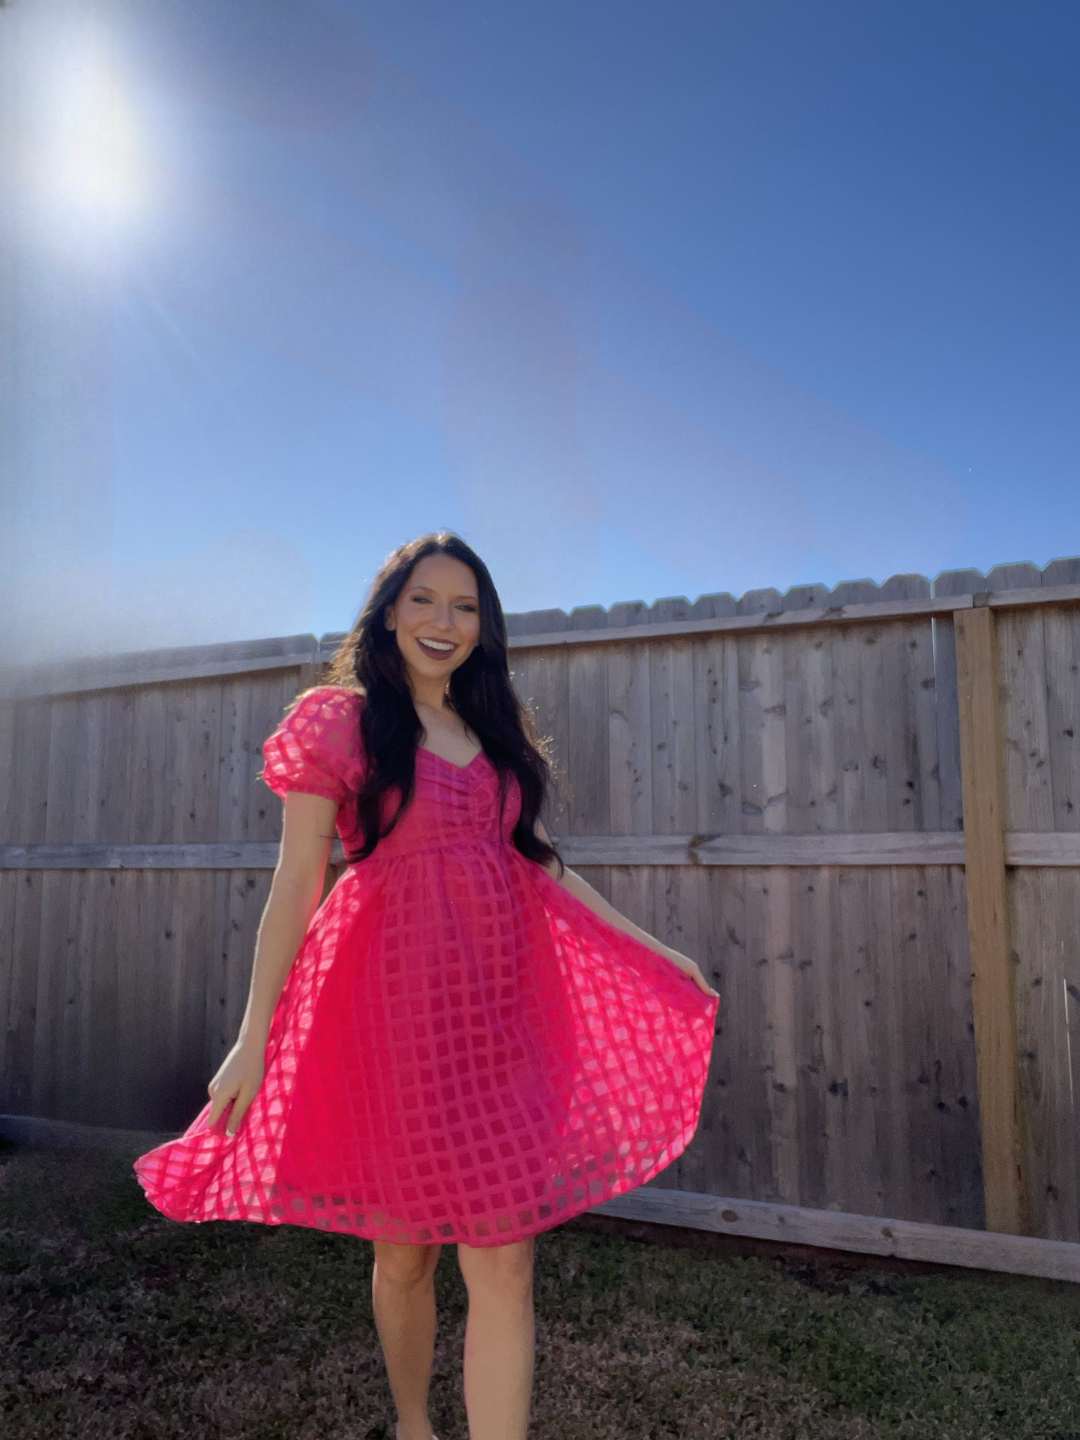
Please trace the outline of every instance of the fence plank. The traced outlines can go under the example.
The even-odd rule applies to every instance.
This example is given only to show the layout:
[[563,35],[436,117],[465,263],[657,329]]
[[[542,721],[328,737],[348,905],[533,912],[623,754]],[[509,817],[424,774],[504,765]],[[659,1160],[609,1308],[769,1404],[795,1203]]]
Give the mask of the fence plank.
[[94,722],[102,728],[100,746],[102,774],[98,787],[98,812],[94,838],[115,842],[130,841],[140,838],[136,826],[134,810],[135,798],[132,775],[135,762],[136,696],[133,691],[116,691],[101,697],[101,706],[93,711]]
[[1003,804],[998,697],[998,662],[994,615],[986,608],[955,613],[957,645],[968,914],[987,1227],[1009,1233],[1025,1233],[1029,1216],[1018,1081],[1015,1003],[1010,957],[1003,835]]
[[[121,1070],[120,1054],[131,1038],[122,1025],[121,990],[122,981],[121,956],[125,948],[129,922],[129,907],[136,879],[135,875],[106,875],[87,876],[93,921],[79,926],[77,988],[86,1003],[79,1005],[78,1046],[82,1083],[77,1101],[67,1103],[69,1112],[77,1108],[93,1123],[105,1123],[115,1111]],[[146,964],[146,956],[139,956],[137,963]]]
[[[831,1150],[839,1165],[833,1168],[837,1189],[830,1191],[829,1203],[843,1207],[857,1206],[871,1213],[880,1207],[878,1116],[872,1088],[877,1086],[877,1058],[874,1053],[874,1008],[878,969],[889,954],[882,955],[874,928],[887,923],[891,908],[885,898],[889,893],[890,872],[860,873],[842,869],[837,873],[839,936],[838,964],[834,968],[834,1056],[830,1092],[834,1101],[832,1130],[837,1139]],[[888,1125],[888,1115],[880,1117]]]
[[1080,632],[1075,609],[1053,606],[1042,610],[1044,642],[1047,718],[1053,803],[1053,828],[1059,831],[1080,832]]
[[10,766],[14,774],[11,839],[23,843],[43,843],[47,838],[47,820],[49,773],[49,756],[51,739],[50,706],[49,701],[31,701],[21,707],[15,737],[15,753],[19,762]]
[[130,766],[131,803],[129,840],[137,843],[154,844],[166,842],[171,838],[168,827],[169,806],[173,777],[172,757],[167,747],[172,730],[168,722],[169,700],[164,688],[146,688],[135,691]]
[[827,1020],[824,990],[828,972],[827,958],[832,952],[830,892],[821,869],[813,869],[790,876],[792,899],[792,974],[795,1020],[797,1150],[799,1159],[798,1193],[805,1204],[827,1205],[826,1152],[827,1081],[824,1059],[824,1037]]
[[72,757],[73,790],[75,799],[72,827],[64,839],[73,842],[85,842],[98,839],[102,834],[101,826],[105,800],[103,789],[106,778],[105,761],[107,745],[107,728],[108,700],[114,696],[108,692],[78,696],[75,746]]
[[608,739],[610,812],[612,834],[648,834],[652,828],[652,742],[649,656],[647,646],[621,645],[606,651],[609,727]]
[[832,661],[834,709],[832,730],[837,791],[835,801],[838,830],[846,833],[869,828],[865,823],[864,776],[867,760],[860,717],[862,652],[861,632],[856,627],[844,626],[832,633]]
[[6,1096],[5,1108],[15,1113],[31,1113],[37,994],[37,962],[40,944],[42,893],[45,877],[31,872],[19,872],[14,890],[11,949],[6,968],[9,972],[6,1030],[0,1061],[3,1068],[3,1089]]
[[694,668],[692,651],[686,642],[677,642],[662,649],[649,649],[651,698],[652,780],[652,833],[657,834],[693,832],[697,819],[697,798],[694,699]]
[[597,647],[571,651],[568,657],[568,732],[567,769],[573,780],[567,823],[568,833],[585,835],[610,832],[608,721],[609,708],[607,686],[608,676],[605,653]]
[[942,872],[941,881],[944,887],[944,948],[948,960],[947,987],[944,997],[951,1019],[953,1086],[958,1114],[958,1123],[964,1134],[963,1150],[954,1157],[953,1172],[957,1182],[946,1215],[952,1222],[980,1227],[985,1226],[985,1200],[981,1159],[981,1128],[975,1042],[973,997],[965,872],[962,866],[949,866]]
[[253,761],[254,738],[252,712],[252,686],[232,680],[222,685],[220,744],[221,763],[219,772],[216,840],[246,842],[249,832],[249,808],[252,791],[257,783]]
[[866,1021],[871,1068],[867,1086],[872,1097],[875,1171],[863,1188],[861,1207],[878,1213],[891,1208],[894,1213],[910,1218],[916,1214],[912,1165],[911,1125],[905,1119],[922,1099],[914,1083],[909,1082],[910,1060],[909,977],[904,968],[905,938],[911,932],[904,915],[896,913],[897,871],[867,872],[859,884],[865,895],[866,927],[866,983],[862,999]]
[[219,838],[219,814],[222,686],[218,680],[203,680],[190,686],[172,688],[171,734],[169,748],[173,762],[170,833],[176,842],[209,843]]
[[164,1122],[161,1057],[164,1052],[160,1034],[160,1006],[156,1004],[156,975],[161,962],[163,928],[157,924],[161,911],[161,882],[168,877],[134,870],[124,877],[121,892],[125,902],[125,922],[121,943],[117,946],[118,996],[118,1024],[127,1041],[117,1057],[118,1107],[112,1120],[119,1125],[142,1128],[173,1128]]
[[45,837],[46,842],[63,842],[71,839],[74,832],[77,789],[85,784],[85,779],[74,768],[79,732],[79,700],[76,695],[55,700],[48,706],[49,749],[44,776],[47,789]]
[[796,791],[790,785],[796,807],[789,812],[792,829],[813,832],[835,833],[839,828],[839,820],[835,717],[836,713],[835,679],[833,672],[833,635],[819,632],[802,651],[802,672],[797,683],[788,685],[788,693],[800,707],[800,721],[792,730],[792,744],[805,757],[804,782]]
[[894,719],[890,709],[891,696],[886,689],[885,654],[895,642],[891,633],[875,625],[862,628],[859,632],[859,721],[864,759],[862,766],[862,823],[867,830],[885,832],[895,828],[890,822],[890,795],[889,762],[890,738],[894,738]]
[[752,963],[748,958],[744,891],[745,872],[712,871],[705,874],[707,905],[705,920],[705,942],[711,976],[721,995],[713,1054],[716,1067],[702,1105],[713,1115],[713,1133],[721,1138],[706,1164],[707,1188],[718,1193],[754,1193],[756,1188],[755,1152],[761,1138],[754,1121],[764,1111],[764,1094],[755,1069],[758,1038],[750,1024]]
[[63,1043],[62,1026],[68,1011],[66,968],[68,921],[68,894],[77,875],[53,872],[41,876],[41,903],[37,950],[39,957],[36,977],[30,1070],[29,1113],[48,1116],[57,1114],[58,1071],[62,1070],[64,1059],[70,1064],[71,1052]]
[[216,938],[214,907],[215,876],[206,872],[185,872],[177,874],[175,919],[180,928],[168,1007],[173,1028],[175,1061],[173,1105],[177,1123],[185,1125],[195,1118],[207,1098],[205,1088],[212,1075],[205,1068],[203,1047],[191,1044],[190,1037],[204,1033],[207,994],[209,989]]
[[737,834],[742,832],[739,702],[738,647],[732,637],[706,637],[693,646],[697,813],[696,832]]
[[1076,918],[1080,910],[1080,872],[1059,875],[1037,870],[1015,871],[1010,877],[1010,903],[1016,971],[1017,1023],[1021,1084],[1024,1100],[1026,1159],[1030,1180],[1032,1229],[1053,1239],[1080,1240],[1080,1187],[1077,1174],[1076,1109],[1072,1060],[1073,1026],[1068,989],[1070,970],[1076,969]]
[[1002,777],[1004,829],[1029,832],[1054,830],[1054,811],[1047,708],[1047,679],[1041,611],[1029,610],[996,614],[1002,756]]

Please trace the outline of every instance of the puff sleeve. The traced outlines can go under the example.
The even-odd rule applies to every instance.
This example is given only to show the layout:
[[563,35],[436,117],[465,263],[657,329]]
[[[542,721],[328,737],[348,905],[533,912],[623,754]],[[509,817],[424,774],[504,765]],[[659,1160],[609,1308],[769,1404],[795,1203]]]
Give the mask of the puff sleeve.
[[360,696],[337,686],[319,686],[305,694],[263,745],[264,766],[261,777],[270,789],[283,799],[289,791],[318,795],[342,804],[359,789],[363,776],[359,729]]

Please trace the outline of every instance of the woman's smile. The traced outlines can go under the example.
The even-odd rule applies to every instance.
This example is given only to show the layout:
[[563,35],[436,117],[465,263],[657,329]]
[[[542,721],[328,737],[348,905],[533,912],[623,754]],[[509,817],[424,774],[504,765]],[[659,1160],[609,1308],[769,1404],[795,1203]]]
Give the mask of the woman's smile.
[[429,654],[436,659],[445,659],[452,655],[458,648],[457,644],[451,641],[417,636],[416,640],[418,645],[424,652]]

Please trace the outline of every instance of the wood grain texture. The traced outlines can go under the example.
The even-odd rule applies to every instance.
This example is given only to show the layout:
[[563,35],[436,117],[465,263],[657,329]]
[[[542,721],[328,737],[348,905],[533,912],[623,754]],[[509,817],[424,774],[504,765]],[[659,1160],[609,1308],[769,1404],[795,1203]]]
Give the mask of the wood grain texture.
[[1025,1233],[1030,1220],[1018,1071],[1015,1001],[1009,935],[1003,834],[1004,810],[998,689],[999,679],[995,616],[987,607],[955,613],[965,829],[965,863],[986,1217],[989,1229],[1016,1234]]
[[789,785],[788,829],[808,833],[835,833],[839,828],[837,760],[835,723],[836,705],[833,666],[833,632],[819,632],[806,638],[805,646],[788,646],[789,665],[799,662],[787,685],[789,752],[799,761],[796,773]]
[[695,827],[696,832],[738,834],[742,832],[739,700],[738,648],[732,637],[708,637],[693,645],[694,720],[697,816]]
[[1062,873],[1032,869],[1012,872],[1009,883],[1016,993],[1018,1041],[1033,1232],[1057,1239],[1080,1240],[1080,1178],[1076,1140],[1078,1112],[1076,1086],[1080,1078],[1073,1061],[1080,1039],[1080,1019],[1078,1015],[1080,960],[1076,918],[1080,911],[1080,869]]
[[130,901],[137,877],[108,874],[85,876],[89,917],[78,925],[78,961],[74,981],[87,1002],[78,1006],[79,1095],[65,1101],[65,1114],[78,1110],[95,1123],[104,1123],[115,1111],[120,1093],[120,1055],[132,1038],[122,1025],[121,988],[124,978],[122,958],[126,947]]
[[955,1266],[1033,1276],[1080,1283],[1080,1244],[873,1216],[782,1205],[716,1195],[657,1190],[646,1186],[595,1206],[594,1213],[706,1231]]
[[1075,607],[1052,606],[1042,610],[1047,722],[1053,804],[1053,829],[1060,832],[1080,832],[1080,622]]
[[996,642],[999,670],[1000,724],[1004,829],[1011,831],[1047,831],[1055,829],[1048,722],[1046,662],[1042,612],[1029,609],[996,615]]
[[[829,1090],[831,1101],[830,1127],[833,1137],[829,1203],[847,1208],[858,1202],[860,1208],[873,1211],[882,1205],[878,1152],[882,1147],[881,1128],[892,1123],[889,1113],[876,1105],[877,1066],[873,1043],[881,968],[890,956],[882,954],[882,935],[891,940],[890,909],[882,903],[887,892],[889,871],[879,877],[842,869],[837,874],[838,947],[831,978],[834,989],[832,1008],[834,1017]],[[899,1019],[892,1010],[892,1024]]]
[[652,797],[652,833],[657,835],[692,832],[697,821],[697,798],[693,654],[688,642],[676,642],[671,645],[650,650],[650,714]]
[[[70,1006],[77,1005],[80,996],[68,994],[66,966],[69,920],[67,900],[74,881],[77,886],[81,876],[53,871],[41,877],[41,901],[39,929],[34,948],[39,958],[36,970],[35,1017],[32,1035],[33,1048],[30,1077],[30,1108],[32,1113],[43,1115],[56,1114],[56,1091],[63,1066],[61,1056],[70,1065],[72,1057],[70,1037],[62,1033]],[[69,1012],[74,1018],[79,1012],[73,1007]]]
[[[566,863],[577,865],[672,865],[722,867],[776,865],[795,867],[846,866],[961,865],[964,859],[963,838],[949,833],[900,832],[895,834],[813,835],[666,835],[555,836]],[[0,845],[0,870],[103,869],[273,869],[278,856],[278,841],[240,841],[231,842],[148,845],[122,845],[94,842],[65,845]],[[1080,835],[1068,832],[1005,835],[1005,860],[1010,867],[1049,867],[1070,869],[1080,867]],[[340,842],[335,841],[331,851],[331,865],[339,869],[345,863]]]
[[611,830],[614,835],[651,833],[653,801],[653,753],[649,656],[646,647],[623,645],[606,651],[608,718],[608,780]]
[[42,897],[46,876],[24,871],[17,874],[10,896],[12,917],[9,952],[2,968],[7,971],[7,1015],[0,1061],[5,1109],[15,1113],[31,1113],[32,1097]]
[[567,822],[569,833],[573,835],[606,834],[610,832],[609,778],[608,674],[605,654],[597,647],[571,651],[567,660],[568,705],[567,770],[572,779]]

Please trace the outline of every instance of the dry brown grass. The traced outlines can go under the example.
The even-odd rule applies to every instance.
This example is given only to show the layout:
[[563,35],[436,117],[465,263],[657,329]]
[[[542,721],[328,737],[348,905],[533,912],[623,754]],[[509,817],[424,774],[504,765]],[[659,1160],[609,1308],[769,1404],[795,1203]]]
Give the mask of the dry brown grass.
[[[910,1276],[824,1265],[807,1266],[642,1243],[575,1222],[538,1237],[536,1275],[537,1359],[531,1440],[743,1440],[1013,1440],[1080,1440],[1080,1289],[1037,1282],[939,1274]],[[122,1158],[8,1149],[0,1158],[0,1428],[6,1440],[199,1440],[391,1440],[393,1412],[371,1314],[371,1246],[288,1226],[171,1224],[148,1208]],[[440,1318],[431,1412],[440,1440],[466,1440],[460,1373],[467,1297],[451,1246],[435,1274]]]

